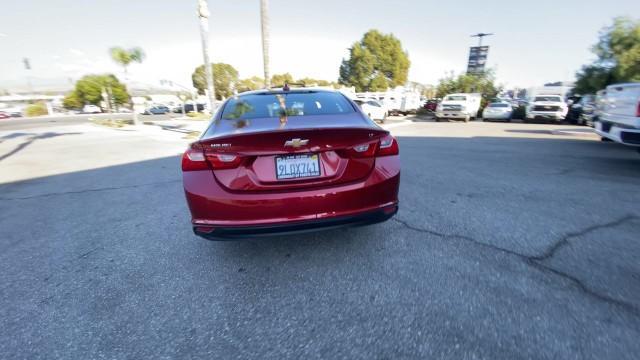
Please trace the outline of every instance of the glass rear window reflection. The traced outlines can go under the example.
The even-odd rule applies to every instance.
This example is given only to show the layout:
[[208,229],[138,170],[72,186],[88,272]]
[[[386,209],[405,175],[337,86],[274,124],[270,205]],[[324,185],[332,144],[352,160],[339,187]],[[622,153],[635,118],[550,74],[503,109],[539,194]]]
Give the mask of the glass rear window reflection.
[[286,116],[290,117],[299,116],[324,115],[331,115],[353,113],[354,110],[350,103],[340,93],[324,92],[311,92],[307,93],[258,94],[243,95],[230,98],[225,107],[222,114],[222,119],[234,120],[241,119],[270,118]]

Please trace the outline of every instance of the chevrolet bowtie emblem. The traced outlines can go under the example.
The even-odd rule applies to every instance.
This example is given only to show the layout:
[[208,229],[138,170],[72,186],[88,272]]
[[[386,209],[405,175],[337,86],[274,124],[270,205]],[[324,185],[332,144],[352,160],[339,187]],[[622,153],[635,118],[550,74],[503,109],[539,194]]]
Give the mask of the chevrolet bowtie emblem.
[[294,139],[292,139],[285,142],[284,146],[290,146],[296,148],[303,146],[308,144],[309,140],[308,139],[304,139],[296,138]]

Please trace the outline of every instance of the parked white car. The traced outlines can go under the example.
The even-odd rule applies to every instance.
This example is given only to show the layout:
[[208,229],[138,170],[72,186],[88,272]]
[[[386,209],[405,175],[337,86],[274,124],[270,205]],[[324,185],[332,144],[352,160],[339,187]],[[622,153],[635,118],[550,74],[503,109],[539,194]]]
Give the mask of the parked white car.
[[505,102],[493,102],[488,105],[483,111],[483,119],[490,121],[500,120],[503,121],[510,121],[512,117],[513,113],[513,108],[511,103]]
[[86,114],[88,113],[89,114],[100,113],[102,112],[101,108],[95,105],[88,104],[83,107],[82,112]]
[[637,147],[640,152],[640,83],[630,83],[626,84],[621,84],[611,85],[607,87],[604,103],[604,107],[600,111],[599,117],[595,123],[595,129],[596,133],[603,137],[625,145]]
[[436,121],[447,119],[463,120],[467,123],[471,118],[476,118],[480,107],[482,96],[478,93],[460,93],[458,94],[452,94],[446,95],[440,104],[439,103],[436,109]]
[[529,103],[526,109],[526,118],[529,120],[549,120],[557,122],[563,121],[566,117],[568,110],[568,106],[560,95],[535,95]]
[[357,98],[359,99],[354,99],[354,102],[359,105],[363,112],[370,118],[375,121],[379,121],[383,123],[386,119],[387,115],[387,112],[385,108],[379,101],[372,99],[361,99]]

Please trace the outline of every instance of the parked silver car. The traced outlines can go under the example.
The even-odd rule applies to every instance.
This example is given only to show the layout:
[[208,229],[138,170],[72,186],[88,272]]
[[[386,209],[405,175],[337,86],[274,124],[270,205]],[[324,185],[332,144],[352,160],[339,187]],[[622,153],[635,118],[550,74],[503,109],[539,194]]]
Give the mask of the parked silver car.
[[513,114],[513,108],[511,104],[506,102],[493,102],[488,105],[483,111],[483,115],[482,116],[484,120],[493,121],[497,120],[510,122]]

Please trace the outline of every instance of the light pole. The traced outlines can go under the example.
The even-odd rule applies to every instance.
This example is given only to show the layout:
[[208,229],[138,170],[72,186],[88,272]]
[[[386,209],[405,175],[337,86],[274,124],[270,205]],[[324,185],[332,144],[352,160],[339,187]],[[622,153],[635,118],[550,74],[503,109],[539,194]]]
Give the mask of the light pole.
[[198,9],[197,13],[199,18],[204,65],[205,69],[206,85],[208,93],[209,110],[213,113],[213,107],[215,103],[215,97],[213,79],[211,66],[209,56],[209,41],[208,37],[209,33],[209,21],[208,21],[210,14],[206,0],[198,0]]
[[261,29],[262,41],[263,55],[264,77],[264,81],[266,89],[270,88],[270,72],[269,65],[270,67],[269,48],[269,28],[268,5],[268,0],[260,0],[261,22]]

